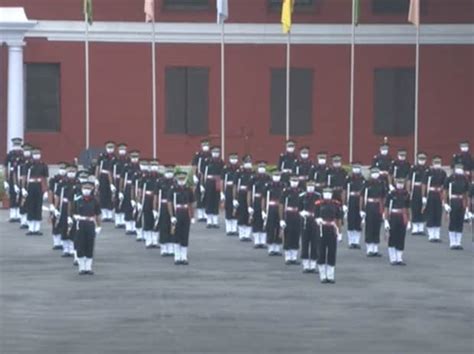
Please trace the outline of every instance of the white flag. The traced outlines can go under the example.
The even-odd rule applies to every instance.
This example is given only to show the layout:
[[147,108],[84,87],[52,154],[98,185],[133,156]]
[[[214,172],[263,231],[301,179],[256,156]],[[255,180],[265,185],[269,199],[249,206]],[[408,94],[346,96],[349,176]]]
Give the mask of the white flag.
[[217,6],[217,23],[220,24],[224,22],[228,17],[228,0],[217,0],[216,4]]

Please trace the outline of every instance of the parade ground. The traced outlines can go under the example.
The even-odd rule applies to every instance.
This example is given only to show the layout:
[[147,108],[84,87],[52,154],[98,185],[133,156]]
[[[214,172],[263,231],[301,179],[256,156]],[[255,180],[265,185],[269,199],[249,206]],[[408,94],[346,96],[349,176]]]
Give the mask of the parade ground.
[[430,244],[425,237],[408,235],[405,256],[406,266],[389,266],[385,243],[382,247],[383,258],[367,258],[363,250],[348,250],[346,241],[339,244],[336,271],[336,284],[320,284],[316,274],[302,274],[300,266],[285,266],[281,257],[269,257],[264,250],[253,249],[252,244],[239,242],[237,238],[225,236],[223,230],[207,230],[203,224],[193,225],[190,238],[189,266],[174,266],[172,258],[161,258],[157,249],[147,250],[131,236],[125,236],[124,231],[114,229],[113,224],[105,224],[96,244],[93,276],[79,276],[70,258],[60,258],[60,251],[51,250],[50,226],[44,220],[42,227],[45,236],[28,236],[14,224],[7,223],[8,212],[0,211],[0,353],[311,353],[473,353],[473,273],[472,228],[466,224],[462,251],[449,251],[445,229],[441,244]]

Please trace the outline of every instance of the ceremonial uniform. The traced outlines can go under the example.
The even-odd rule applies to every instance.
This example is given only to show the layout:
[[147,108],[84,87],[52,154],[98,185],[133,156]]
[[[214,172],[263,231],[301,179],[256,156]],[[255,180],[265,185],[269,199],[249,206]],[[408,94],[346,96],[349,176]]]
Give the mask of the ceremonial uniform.
[[158,235],[155,229],[155,220],[158,216],[156,210],[154,210],[155,200],[155,192],[157,189],[158,179],[159,177],[157,171],[150,171],[144,178],[142,182],[141,192],[142,198],[142,211],[141,211],[143,235],[145,240],[145,246],[147,249],[156,248],[158,247]]
[[410,172],[408,176],[409,182],[409,187],[411,203],[410,204],[411,208],[412,226],[412,235],[424,235],[424,219],[422,209],[423,211],[423,189],[422,187],[423,183],[426,179],[426,166],[418,164],[413,166],[412,165]]
[[[99,199],[103,221],[112,221],[113,217],[113,195],[116,190],[116,188],[113,183],[113,167],[115,164],[116,158],[113,152],[113,147],[111,152],[106,152],[101,154],[98,159],[98,163],[97,168],[96,175],[99,185]],[[108,146],[106,149],[110,149]]]
[[360,166],[358,166],[359,169],[357,173],[353,171],[352,175],[346,178],[347,208],[347,235],[349,248],[356,249],[360,249],[360,239],[362,228],[362,219],[360,214],[361,194],[366,182],[363,176],[360,172]]
[[446,197],[445,209],[449,216],[449,223],[448,228],[450,244],[450,249],[459,250],[463,248],[461,243],[464,223],[464,216],[468,214],[469,206],[468,201],[469,185],[469,181],[463,173],[463,165],[455,165],[460,169],[459,173],[455,173],[448,178],[445,183]]
[[341,163],[341,159],[340,155],[333,155],[333,165],[328,169],[326,186],[332,189],[333,195],[333,199],[338,200],[342,205],[344,201],[344,190],[346,182],[347,176],[346,171],[342,168]]
[[266,248],[266,234],[264,229],[263,210],[263,201],[265,193],[266,186],[269,181],[269,176],[264,172],[255,174],[251,179],[250,184],[250,190],[248,203],[249,205],[249,211],[251,219],[251,224],[254,241],[254,248]]
[[20,179],[19,186],[21,190],[21,194],[19,196],[20,210],[19,208],[20,216],[20,229],[28,229],[29,227],[27,218],[27,214],[28,202],[27,198],[28,172],[32,164],[31,153],[31,147],[24,146],[24,151],[23,149],[24,154],[23,158],[20,162]]
[[306,186],[306,182],[309,178],[314,166],[312,162],[309,158],[309,148],[303,147],[300,151],[300,158],[296,161],[295,166],[293,172],[298,178],[300,182],[299,187],[304,190]]
[[5,174],[4,189],[9,199],[9,222],[20,222],[20,199],[21,195],[19,186],[20,182],[21,163],[23,156],[23,152],[21,149],[21,145],[22,139],[18,138],[15,138],[11,140],[14,148],[8,152],[4,164],[6,173]]
[[310,179],[314,180],[315,182],[316,191],[321,194],[323,189],[327,186],[328,174],[328,167],[325,163],[323,164],[319,164],[319,163],[314,165],[312,170],[311,171],[310,175]]
[[112,174],[113,184],[115,188],[114,191],[114,196],[115,222],[115,228],[125,228],[125,212],[123,202],[123,194],[121,185],[125,170],[125,167],[129,164],[130,160],[126,155],[126,144],[120,144],[118,148],[119,153],[117,158],[114,161]]
[[[223,168],[222,174],[222,178],[223,186],[222,188],[224,196],[221,195],[221,200],[223,197],[224,201],[225,220],[226,228],[226,234],[229,236],[234,236],[238,235],[237,226],[237,220],[235,216],[234,201],[234,182],[239,168],[236,162],[233,164],[231,163]],[[235,155],[235,160],[237,160],[237,156]]]
[[281,170],[281,179],[283,183],[288,183],[291,174],[295,169],[298,158],[294,151],[295,149],[295,141],[289,140],[286,144],[286,152],[280,154],[277,167],[280,172]]
[[296,176],[290,179],[291,186],[286,188],[283,192],[280,200],[281,206],[281,213],[280,217],[281,221],[281,226],[284,230],[284,245],[283,243],[285,263],[288,265],[291,264],[298,264],[297,257],[298,259],[299,239],[301,231],[301,221],[299,211],[299,200],[301,191],[299,190],[297,186],[299,182]]
[[220,150],[216,148],[213,148],[211,154],[212,156],[206,160],[206,165],[204,175],[204,202],[207,221],[207,228],[219,228],[219,223],[218,221],[221,187],[221,183],[220,179],[222,174],[224,163],[220,157]]
[[382,176],[378,178],[372,178],[368,181],[366,183],[362,191],[363,198],[361,210],[362,214],[365,218],[365,240],[367,248],[366,252],[368,257],[379,256],[378,245],[380,242],[380,230],[382,222],[382,216],[384,203],[384,199],[387,193],[386,184]]
[[401,188],[397,188],[389,193],[385,201],[386,214],[385,227],[389,234],[388,244],[389,260],[392,265],[404,265],[403,259],[402,257],[405,246],[405,238],[407,227],[410,221],[409,211],[410,205],[410,195],[402,183]]
[[373,156],[371,168],[375,167],[379,169],[381,178],[384,183],[387,190],[393,188],[391,184],[390,177],[390,173],[393,163],[393,159],[388,153],[389,145],[384,143],[380,147],[380,153]]
[[447,176],[445,171],[440,167],[438,168],[431,168],[426,172],[424,181],[426,193],[423,202],[425,205],[425,215],[429,241],[432,242],[441,242],[440,235],[440,231],[442,219],[443,188],[445,184]]
[[60,236],[63,250],[63,257],[70,257],[74,256],[74,241],[73,234],[68,231],[72,223],[72,216],[70,213],[72,209],[72,205],[74,202],[78,181],[73,177],[67,177],[62,179],[56,190],[55,197],[56,200],[54,213],[56,214],[57,218],[56,225]]
[[409,162],[406,160],[404,160],[397,159],[393,161],[390,171],[390,173],[393,179],[401,178],[406,180],[409,176],[411,170],[411,166]]
[[318,249],[320,236],[319,232],[319,228],[315,221],[315,210],[316,202],[321,199],[321,195],[313,190],[307,191],[299,195],[299,208],[302,219],[302,225],[301,256],[303,268],[303,272],[308,273],[312,273],[316,272],[316,264],[318,257]]
[[280,236],[280,222],[279,207],[281,198],[285,185],[282,181],[273,179],[272,181],[267,184],[265,192],[265,206],[266,210],[265,212],[266,220],[264,225],[267,237],[268,253],[270,256],[277,255],[281,255],[281,246],[282,240]]
[[208,159],[209,159],[211,155],[209,151],[209,144],[207,140],[206,140],[201,143],[202,149],[194,155],[192,160],[192,164],[194,171],[194,175],[193,177],[195,189],[196,210],[198,222],[202,222],[206,221],[204,197],[204,175]]
[[[27,179],[25,180],[26,186],[26,210],[29,230],[27,234],[30,235],[41,235],[40,228],[42,217],[42,212],[43,200],[47,200],[48,196],[47,189],[47,179],[49,175],[48,170],[48,166],[37,158],[32,161],[27,172]],[[35,156],[35,152],[33,150],[33,156]]]
[[57,195],[60,186],[65,178],[66,170],[66,163],[59,163],[59,173],[50,178],[48,184],[48,188],[51,195],[51,200],[50,215],[52,226],[53,250],[58,250],[62,249],[61,232],[58,227],[58,219],[55,206],[59,204],[60,200],[58,200]]
[[126,163],[122,172],[121,179],[121,189],[122,197],[119,196],[120,203],[123,205],[119,206],[124,215],[125,229],[127,235],[136,235],[136,231],[134,215],[134,211],[136,204],[136,195],[138,191],[138,181],[140,177],[140,166],[138,162],[138,153],[132,152],[131,154],[136,153],[135,157],[131,161]]
[[171,235],[171,216],[168,209],[168,197],[171,190],[175,185],[173,177],[174,173],[171,167],[165,173],[164,177],[160,179],[157,185],[157,189],[155,193],[157,197],[157,201],[158,221],[157,228],[159,232],[159,239],[161,254],[163,256],[172,256],[174,253],[174,244],[173,235]]
[[239,239],[242,241],[251,241],[251,231],[248,208],[248,194],[252,176],[252,172],[251,168],[242,167],[236,174],[234,182],[235,189],[234,196],[235,196],[234,201],[236,201],[234,206],[237,208],[236,212],[238,227]]

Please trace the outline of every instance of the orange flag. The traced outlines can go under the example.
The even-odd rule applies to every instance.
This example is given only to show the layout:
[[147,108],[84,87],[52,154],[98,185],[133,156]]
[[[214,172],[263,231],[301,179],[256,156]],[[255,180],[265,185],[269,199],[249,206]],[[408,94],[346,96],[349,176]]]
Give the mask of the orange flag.
[[154,0],[145,0],[144,7],[145,17],[145,21],[148,22],[154,22]]
[[408,18],[408,22],[414,24],[417,28],[420,24],[420,1],[418,0],[410,0],[410,4]]

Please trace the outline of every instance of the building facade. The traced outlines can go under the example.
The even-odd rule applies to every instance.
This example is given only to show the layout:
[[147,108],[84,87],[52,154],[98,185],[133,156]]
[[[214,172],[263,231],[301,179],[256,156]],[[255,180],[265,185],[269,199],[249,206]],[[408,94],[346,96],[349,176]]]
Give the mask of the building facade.
[[[221,115],[220,96],[221,83],[220,28],[216,23],[215,0],[155,0],[156,48],[157,155],[162,162],[188,163],[203,137],[210,137],[215,144],[220,144]],[[82,12],[82,1],[39,0],[1,0],[0,7],[22,7],[32,24],[25,32],[23,49],[24,136],[27,141],[43,148],[45,159],[51,163],[78,156],[85,147],[85,61],[84,51],[85,29]],[[229,0],[229,18],[225,25],[225,152],[251,153],[255,158],[275,162],[285,140],[285,94],[286,36],[281,33],[279,0]],[[341,153],[348,162],[349,146],[351,23],[352,0],[296,0],[291,39],[290,135],[301,145],[309,145],[313,156],[319,150]],[[126,142],[145,156],[152,156],[151,24],[144,23],[143,0],[93,0],[93,24],[89,28],[90,94],[90,146],[99,148],[107,140]],[[415,27],[407,23],[407,0],[361,0],[359,23],[356,29],[354,96],[354,159],[368,163],[385,135],[393,147],[406,147],[411,155],[414,148]],[[474,2],[470,0],[422,0],[420,38],[419,113],[418,149],[449,158],[460,140],[474,140]],[[0,150],[3,158],[7,149],[9,69],[9,44],[4,37],[0,52]],[[6,33],[0,19],[0,32]]]

